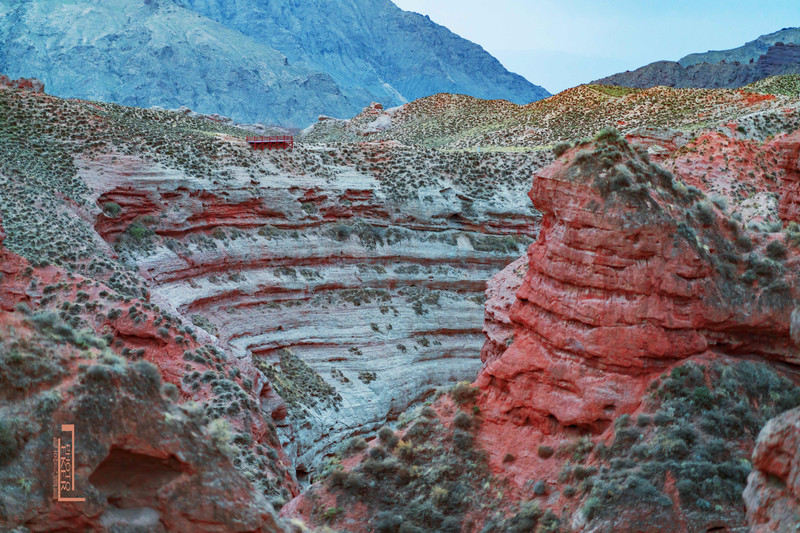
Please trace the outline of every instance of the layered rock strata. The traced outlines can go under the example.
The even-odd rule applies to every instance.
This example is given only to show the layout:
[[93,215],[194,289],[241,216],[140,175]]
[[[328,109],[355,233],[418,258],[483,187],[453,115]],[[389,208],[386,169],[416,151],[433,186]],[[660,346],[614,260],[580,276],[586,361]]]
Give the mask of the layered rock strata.
[[[142,271],[154,293],[232,350],[236,358],[253,363],[269,376],[289,405],[289,418],[278,404],[272,417],[284,428],[286,450],[297,455],[300,472],[311,469],[322,456],[351,434],[372,431],[445,383],[471,378],[478,369],[484,284],[535,236],[536,218],[519,194],[523,186],[502,155],[477,158],[418,152],[399,147],[365,145],[353,152],[321,147],[300,148],[293,154],[252,156],[257,169],[219,185],[152,168],[136,158],[117,157],[112,165],[107,158],[80,161],[80,175],[90,184],[99,205],[119,205],[117,216],[98,215],[96,229]],[[125,248],[128,228],[138,220],[146,220],[154,238],[148,246]],[[486,186],[480,180],[461,183],[458,167],[465,164],[486,175]],[[403,181],[406,165],[419,170],[409,184]]]
[[[592,168],[581,164],[581,149],[576,149],[537,175],[529,197],[544,215],[540,236],[528,251],[529,269],[508,314],[514,326],[514,341],[501,357],[486,367],[476,383],[487,391],[492,414],[498,420],[534,425],[547,432],[554,426],[584,428],[599,433],[620,413],[633,410],[643,394],[648,375],[656,375],[675,362],[712,350],[730,353],[753,353],[769,359],[798,364],[789,335],[792,289],[779,279],[766,287],[748,287],[740,278],[744,269],[743,252],[736,249],[730,232],[739,225],[727,222],[714,208],[708,218],[695,207],[701,198],[680,190],[671,177],[635,157],[605,168]],[[791,262],[779,267],[791,279]]]
[[[540,479],[548,491],[539,502],[560,514],[575,530],[650,528],[663,519],[683,521],[676,531],[694,531],[693,527],[740,527],[745,515],[730,503],[718,504],[730,514],[700,513],[692,507],[685,467],[679,463],[672,478],[652,474],[669,444],[671,415],[662,415],[661,429],[651,434],[645,429],[659,405],[668,414],[683,393],[671,383],[688,374],[703,376],[712,395],[731,384],[717,381],[724,364],[736,369],[728,374],[754,372],[772,376],[775,370],[755,370],[739,363],[778,368],[796,381],[799,359],[791,334],[791,317],[796,299],[796,254],[791,231],[771,233],[762,227],[753,233],[704,196],[699,188],[687,188],[667,171],[648,162],[643,147],[635,150],[610,134],[596,144],[576,146],[535,177],[529,198],[543,215],[540,234],[524,259],[512,264],[488,283],[485,326],[484,366],[474,384],[480,391],[475,404],[483,419],[477,438],[489,455],[492,470],[513,482],[518,499],[532,496],[528,479]],[[639,460],[652,461],[630,475],[646,478],[674,502],[666,508],[645,504],[638,516],[634,500],[619,508],[621,514],[597,521],[596,504],[611,505],[624,495],[628,485],[614,485],[614,470],[627,467],[623,459],[612,459],[610,470],[602,468],[609,457],[626,457],[623,429],[636,418]],[[592,476],[600,469],[591,498],[576,509],[567,481],[578,482],[586,477],[569,477],[575,468]],[[787,394],[778,404],[793,407],[797,398],[790,380],[772,377],[775,399]],[[754,445],[749,429],[725,434],[747,450]],[[776,148],[767,146],[771,171],[778,171],[782,161]],[[710,416],[700,409],[680,423],[712,428],[693,416]],[[753,502],[771,498],[760,488],[752,488]],[[731,483],[743,489],[744,478],[740,472]],[[766,464],[769,453],[756,452],[756,460]],[[579,467],[564,461],[580,456]],[[675,165],[689,175],[691,165]],[[697,185],[708,190],[715,179]],[[698,409],[696,399],[682,404]],[[764,407],[768,414],[781,407]]]

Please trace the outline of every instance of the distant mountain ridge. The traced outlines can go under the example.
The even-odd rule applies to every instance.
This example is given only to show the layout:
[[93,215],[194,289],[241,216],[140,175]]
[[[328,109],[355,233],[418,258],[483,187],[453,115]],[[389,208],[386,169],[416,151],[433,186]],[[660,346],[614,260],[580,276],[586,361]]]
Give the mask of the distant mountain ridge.
[[179,4],[260,42],[267,42],[287,57],[291,64],[300,64],[332,76],[347,95],[356,94],[392,106],[441,92],[465,94],[482,99],[505,99],[518,104],[526,104],[551,95],[543,88],[535,86],[521,76],[509,72],[480,46],[464,39],[420,14],[401,10],[389,0],[305,0],[298,2],[285,0],[174,0]]
[[658,61],[635,70],[620,73],[598,80],[593,83],[639,88],[647,88],[657,86],[666,86],[680,88],[738,88],[772,76],[800,73],[800,28],[788,28],[763,36],[738,48],[722,51],[711,51],[700,54],[691,54],[678,61]]
[[791,44],[800,44],[800,28],[785,28],[776,32],[762,36],[737,48],[726,50],[689,54],[678,61],[682,66],[686,67],[700,63],[718,63],[722,61],[730,62],[737,61],[741,63],[748,63],[756,60],[763,55],[774,45],[778,43]]
[[159,106],[173,108],[185,105],[201,113],[219,113],[241,121],[303,126],[315,121],[318,115],[351,116],[374,100],[392,107],[436,92],[452,92],[524,103],[550,96],[545,90],[512,73],[481,48],[418,14],[403,11],[387,0],[239,0],[228,2],[215,0],[0,0],[0,72],[13,77],[36,77],[42,79],[53,95],[108,101],[139,107]]

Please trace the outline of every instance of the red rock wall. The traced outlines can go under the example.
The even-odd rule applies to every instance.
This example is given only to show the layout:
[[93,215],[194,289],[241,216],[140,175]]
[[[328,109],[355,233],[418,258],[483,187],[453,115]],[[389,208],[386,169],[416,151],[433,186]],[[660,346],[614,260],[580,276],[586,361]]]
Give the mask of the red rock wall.
[[800,130],[790,135],[781,137],[772,142],[777,146],[781,152],[780,165],[784,172],[781,189],[779,208],[781,219],[787,222],[793,221],[800,223]]
[[[231,434],[217,433],[203,422],[203,412],[175,402],[182,399],[177,387],[173,394],[161,385],[180,385],[180,376],[172,371],[183,364],[182,349],[171,349],[146,321],[140,327],[127,317],[101,325],[101,330],[115,338],[140,338],[147,348],[144,357],[157,363],[128,362],[112,353],[102,340],[87,332],[76,333],[53,312],[35,311],[44,286],[60,286],[74,303],[77,289],[89,290],[93,300],[102,300],[96,293],[109,288],[102,284],[91,288],[88,281],[56,267],[36,268],[1,245],[4,235],[0,225],[0,363],[3,369],[0,390],[0,418],[4,423],[3,452],[0,456],[0,481],[6,488],[23,481],[20,489],[5,493],[0,502],[0,529],[9,530],[22,526],[34,531],[57,530],[110,530],[135,526],[151,531],[244,531],[268,533],[286,531],[260,492],[236,469],[224,448]],[[74,478],[75,496],[86,498],[82,503],[60,503],[53,500],[52,446],[54,431],[63,424],[75,425]],[[271,445],[285,462],[280,446],[261,417],[246,417],[252,427],[243,427],[242,421],[232,420],[233,428],[249,432],[254,441]],[[282,482],[291,486],[289,477]]]
[[796,530],[800,520],[800,409],[795,409],[769,421],[760,434],[753,455],[753,470],[748,479],[748,485],[743,496],[747,512],[747,520],[751,533],[784,532]]
[[759,289],[746,289],[718,273],[706,248],[732,240],[720,223],[706,232],[698,223],[699,240],[679,234],[689,206],[673,194],[649,200],[646,207],[638,201],[604,200],[588,175],[573,176],[575,151],[537,175],[529,197],[544,216],[540,236],[528,250],[529,270],[508,313],[514,328],[514,343],[482,372],[475,383],[487,392],[486,405],[491,419],[538,427],[543,432],[552,431],[550,422],[602,432],[615,417],[636,408],[648,379],[676,362],[712,349],[733,352],[752,351],[774,359],[797,362],[789,337],[789,307],[771,307],[760,300]]

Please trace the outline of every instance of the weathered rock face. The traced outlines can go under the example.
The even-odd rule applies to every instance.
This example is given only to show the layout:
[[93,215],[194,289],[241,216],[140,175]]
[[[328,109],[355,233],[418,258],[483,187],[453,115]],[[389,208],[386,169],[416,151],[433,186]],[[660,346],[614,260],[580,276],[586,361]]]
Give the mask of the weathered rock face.
[[[683,467],[676,469],[675,478],[649,477],[658,463],[643,464],[644,477],[661,486],[651,499],[668,498],[653,508],[630,502],[618,515],[590,523],[597,516],[596,501],[613,504],[601,487],[578,513],[562,485],[570,478],[563,451],[551,458],[554,450],[569,450],[565,457],[589,457],[577,480],[598,471],[607,459],[626,449],[621,436],[630,415],[649,425],[657,400],[682,395],[668,380],[697,373],[696,383],[706,382],[716,392],[720,360],[745,375],[753,370],[737,367],[736,358],[742,355],[758,360],[800,365],[790,334],[790,319],[795,295],[797,256],[780,246],[782,260],[762,263],[768,278],[753,285],[761,251],[779,235],[749,233],[698,193],[674,181],[669,173],[652,165],[624,143],[601,144],[576,147],[536,176],[529,196],[543,217],[538,240],[529,248],[527,261],[510,266],[489,283],[483,357],[486,363],[474,384],[481,390],[476,401],[483,420],[477,439],[488,453],[492,470],[512,481],[524,496],[532,474],[550,488],[541,504],[555,510],[577,530],[608,527],[617,530],[652,530],[663,520],[677,521],[676,531],[694,531],[691,521],[702,517],[703,527],[735,527],[744,519],[733,498],[719,507],[731,509],[729,517],[689,513],[691,504]],[[638,429],[639,459],[653,461],[669,443]],[[612,478],[598,478],[594,485],[625,493],[627,485],[613,485],[613,471],[626,465],[612,461]],[[743,430],[730,437],[751,448],[754,436]],[[771,378],[782,387],[793,390],[785,378]],[[593,440],[606,445],[606,453],[593,448]],[[739,472],[733,482],[742,487],[744,478]],[[661,443],[647,453],[652,438]],[[666,426],[661,435],[672,435]]]
[[[544,216],[539,239],[528,249],[529,269],[509,314],[514,327],[514,342],[501,358],[486,367],[476,383],[487,390],[493,416],[550,431],[553,426],[586,428],[600,434],[619,413],[632,411],[642,396],[647,375],[656,375],[672,363],[713,349],[731,353],[749,352],[797,364],[789,336],[790,295],[745,287],[739,284],[737,268],[728,280],[716,267],[722,254],[741,254],[726,242],[734,240],[715,212],[706,223],[715,229],[704,232],[702,223],[693,223],[692,199],[673,189],[659,198],[651,197],[650,185],[671,189],[670,179],[650,168],[657,181],[637,192],[624,189],[604,199],[602,179],[615,183],[614,168],[594,168],[595,175],[581,166],[577,149],[538,175],[529,196]],[[634,158],[633,173],[646,167]],[[703,237],[696,235],[687,222],[698,227]]]
[[[181,396],[176,385],[164,382],[158,367],[145,361],[129,362],[111,352],[104,340],[87,331],[76,331],[53,311],[31,311],[27,305],[40,305],[38,285],[75,283],[83,289],[90,281],[69,278],[58,268],[37,269],[2,246],[0,230],[0,377],[0,481],[5,489],[0,497],[0,527],[10,530],[20,526],[32,531],[63,530],[132,531],[244,531],[275,532],[287,530],[276,518],[264,496],[231,464],[233,432],[225,422],[208,426],[202,407],[175,403]],[[86,498],[79,502],[55,502],[54,438],[70,443],[71,434],[60,431],[65,424],[74,426],[74,481],[64,489],[63,497]]]
[[[294,456],[301,473],[314,467],[320,459],[351,434],[372,431],[445,383],[472,378],[479,368],[484,284],[535,236],[535,219],[522,193],[529,169],[539,156],[525,157],[519,174],[505,174],[508,156],[463,157],[382,145],[363,145],[357,149],[299,148],[293,153],[253,154],[251,173],[221,182],[189,180],[183,175],[160,171],[135,158],[81,160],[79,166],[99,205],[113,204],[120,207],[114,218],[100,213],[94,227],[142,270],[154,293],[233,350],[235,357],[264,371],[289,404],[288,412],[276,403],[274,417],[284,433],[284,447]],[[126,247],[127,229],[137,220],[148,220],[154,234],[148,247]],[[408,166],[418,169],[413,192],[402,176]],[[459,167],[477,168],[476,180],[462,181]]]
[[744,499],[747,510],[747,521],[753,533],[791,531],[800,523],[800,440],[800,409],[795,409],[769,421],[760,434],[753,455],[753,470],[748,479],[748,486],[744,493]]
[[[179,388],[179,401],[197,402],[203,424],[229,424],[234,467],[276,506],[298,494],[303,472],[310,471],[344,439],[353,434],[373,431],[444,384],[473,377],[479,368],[485,281],[520,254],[535,236],[537,217],[524,194],[533,170],[551,158],[546,154],[449,154],[400,146],[396,143],[349,146],[298,146],[294,152],[256,153],[242,140],[246,132],[185,114],[64,100],[0,87],[0,99],[9,119],[0,124],[5,141],[0,147],[0,202],[8,249],[28,259],[33,270],[27,278],[27,264],[3,260],[5,309],[23,301],[37,312],[53,311],[75,330],[94,330],[116,354],[133,362],[143,359],[159,366],[164,381]],[[44,139],[32,149],[29,138]]]
[[662,163],[664,167],[672,171],[687,185],[693,186],[703,191],[718,204],[735,216],[741,217],[741,222],[746,226],[756,225],[779,226],[782,218],[779,207],[791,194],[792,180],[786,170],[789,148],[778,140],[764,143],[748,139],[737,139],[735,135],[738,125],[731,124],[728,132],[709,132],[701,134],[681,149],[673,152]]
[[777,138],[772,144],[776,146],[781,156],[779,165],[783,173],[780,191],[779,208],[780,218],[787,222],[800,222],[800,132],[796,132],[790,135]]
[[[625,136],[634,145],[647,149],[650,158],[675,174],[687,185],[695,187],[707,193],[712,200],[736,217],[746,226],[778,229],[782,225],[800,221],[800,136],[798,132],[778,135],[773,139],[758,141],[760,117],[753,115],[721,127],[716,131],[704,132],[690,140],[680,131],[637,130]],[[747,138],[755,133],[757,139]]]
[[512,263],[507,267],[489,280],[487,284],[484,325],[483,331],[487,339],[481,351],[481,359],[484,365],[491,363],[499,357],[513,340],[513,326],[508,313],[511,306],[516,299],[516,294],[523,282],[524,277],[528,269],[528,256],[523,256]]
[[40,94],[44,94],[44,83],[40,80],[36,78],[22,78],[14,80],[11,79],[7,76],[0,74],[0,85],[8,87],[20,89]]
[[[182,530],[216,516],[213,530],[270,528],[271,517],[257,513],[266,495],[277,505],[299,492],[303,476],[350,434],[368,434],[446,383],[479,375],[476,390],[463,383],[431,408],[417,408],[405,433],[380,436],[354,478],[338,476],[339,488],[363,498],[344,514],[357,531],[398,521],[378,511],[401,501],[402,519],[431,531],[486,523],[489,531],[508,531],[511,523],[555,523],[559,518],[516,503],[534,499],[576,530],[651,530],[669,520],[680,532],[744,524],[741,497],[755,436],[767,418],[800,404],[800,390],[767,363],[796,367],[796,323],[797,229],[772,234],[770,224],[752,232],[701,193],[718,190],[741,213],[749,196],[772,195],[775,218],[790,159],[791,136],[762,145],[740,137],[737,125],[687,141],[680,135],[639,132],[641,142],[696,189],[679,182],[609,130],[575,146],[535,179],[531,197],[544,214],[539,240],[489,284],[482,371],[479,356],[484,282],[517,257],[538,233],[539,216],[523,194],[550,155],[438,152],[389,143],[299,145],[293,152],[253,153],[234,127],[178,113],[63,100],[0,87],[0,103],[9,120],[0,122],[0,202],[6,234],[0,254],[0,308],[16,316],[0,342],[15,343],[19,333],[28,348],[0,350],[13,399],[0,405],[10,418],[33,419],[31,402],[56,387],[62,396],[52,412],[103,428],[102,435],[87,429],[88,462],[81,465],[80,482],[97,489],[98,513],[69,515],[68,521],[163,524]],[[185,509],[180,483],[206,479],[205,463],[235,501],[217,499],[224,509]],[[119,487],[108,479],[137,462],[180,504],[173,512],[157,498]],[[16,373],[20,360],[37,362],[28,340],[67,346],[64,379],[48,364],[31,364],[31,375]],[[2,480],[25,487],[34,462],[24,458],[42,451],[14,439]],[[334,494],[302,498],[286,509],[322,521],[339,507]],[[140,419],[160,431],[152,450],[133,438],[146,402],[152,400],[156,419]],[[198,437],[217,444],[190,454],[179,450]],[[376,105],[364,112],[365,125],[389,114]],[[19,433],[41,435],[48,420]],[[779,102],[762,95],[737,95],[743,100]],[[730,159],[734,172],[708,168]],[[18,510],[13,525],[35,521]],[[159,366],[162,385],[142,358]],[[505,502],[488,506],[501,489]],[[118,395],[123,411],[107,399]]]

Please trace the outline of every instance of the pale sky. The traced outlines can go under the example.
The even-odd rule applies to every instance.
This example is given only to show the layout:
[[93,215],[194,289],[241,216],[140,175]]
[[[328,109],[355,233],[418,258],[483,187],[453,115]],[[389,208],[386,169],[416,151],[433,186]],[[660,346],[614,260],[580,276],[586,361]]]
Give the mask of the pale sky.
[[505,67],[553,93],[621,71],[634,69],[657,60],[677,60],[690,53],[738,47],[762,35],[787,27],[800,26],[800,0],[447,0],[393,0],[400,8],[428,15],[435,22],[480,45],[499,60]]

